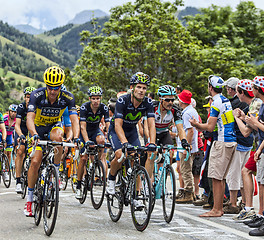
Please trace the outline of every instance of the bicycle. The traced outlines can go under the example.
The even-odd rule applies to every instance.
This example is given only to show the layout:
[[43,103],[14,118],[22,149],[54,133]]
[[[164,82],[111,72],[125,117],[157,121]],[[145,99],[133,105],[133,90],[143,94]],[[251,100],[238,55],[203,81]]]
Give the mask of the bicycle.
[[11,153],[10,167],[13,179],[16,180],[16,170],[15,165],[16,151],[14,146],[12,145],[13,147]]
[[[109,214],[112,221],[117,222],[120,218],[122,214],[124,205],[126,206],[130,205],[132,220],[135,227],[138,231],[144,231],[148,225],[150,218],[151,213],[152,197],[149,193],[151,188],[151,182],[148,174],[145,168],[140,165],[140,155],[148,149],[144,147],[135,147],[132,149],[125,149],[120,159],[117,160],[120,162],[125,158],[125,162],[123,162],[122,167],[117,173],[115,191],[115,195],[106,194],[107,198],[107,205]],[[135,201],[142,201],[143,205],[142,207],[138,208],[135,205]],[[126,153],[133,151],[134,155],[128,155],[126,158]],[[133,159],[133,165],[131,168],[131,162],[129,161]],[[125,164],[129,165],[126,172]]]
[[[69,156],[70,160],[70,166],[68,174],[68,176],[71,180],[71,185],[73,193],[76,193],[77,183],[77,176],[78,162],[79,156],[76,156],[75,153],[74,148],[72,148],[68,156]],[[74,157],[75,156],[77,157]]]
[[[59,187],[58,174],[55,165],[53,164],[54,160],[54,156],[56,151],[56,146],[65,146],[72,147],[76,146],[72,143],[60,142],[46,141],[42,140],[44,141],[39,141],[38,145],[46,146],[46,151],[43,152],[42,162],[39,171],[38,179],[33,193],[33,204],[35,224],[38,226],[40,222],[42,213],[43,210],[43,216],[44,230],[46,235],[49,236],[51,235],[55,227],[58,212],[59,196]],[[32,154],[31,152],[30,157],[34,155],[36,148],[37,140],[33,147]]]
[[[174,147],[173,145],[167,145],[165,146],[161,145],[157,146],[158,154],[162,154],[159,160],[158,156],[154,162],[154,179],[152,191],[152,199],[153,197],[152,206],[152,211],[153,211],[156,199],[162,199],[163,212],[164,220],[169,224],[173,217],[175,208],[176,189],[176,185],[175,174],[173,169],[170,163],[170,151],[174,149],[183,150],[186,149]],[[163,166],[158,169],[158,162],[163,162]],[[189,158],[189,151],[187,151],[187,155],[185,161]],[[153,159],[153,153],[150,159]]]
[[[111,143],[106,143],[103,145],[99,144],[97,145],[93,145],[93,147],[87,146],[83,154],[88,154],[88,158],[86,166],[86,173],[81,185],[82,198],[78,200],[82,204],[86,201],[87,191],[90,191],[91,199],[92,204],[95,209],[99,209],[103,203],[105,191],[106,183],[106,175],[105,170],[103,164],[99,158],[99,153],[100,149],[107,147],[107,148],[111,147]],[[90,164],[89,158],[90,156],[94,156],[94,161]]]
[[1,177],[2,175],[3,182],[6,188],[9,188],[11,183],[11,174],[9,162],[7,155],[4,152],[4,144],[2,143],[0,143],[0,176],[1,174],[0,179],[1,181]]

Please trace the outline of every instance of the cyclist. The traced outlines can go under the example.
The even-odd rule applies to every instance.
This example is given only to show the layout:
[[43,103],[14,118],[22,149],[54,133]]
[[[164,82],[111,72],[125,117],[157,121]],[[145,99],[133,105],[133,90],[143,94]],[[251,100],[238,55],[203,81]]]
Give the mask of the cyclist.
[[[140,143],[137,131],[136,126],[139,120],[145,115],[147,116],[148,126],[149,126],[150,138],[148,149],[150,151],[155,151],[156,147],[155,142],[156,134],[155,123],[155,119],[153,109],[153,104],[151,99],[144,96],[146,95],[147,87],[150,83],[150,78],[146,73],[138,72],[132,76],[130,80],[130,88],[133,93],[124,95],[118,98],[116,105],[115,112],[110,124],[108,138],[110,140],[112,147],[115,152],[115,156],[111,163],[109,176],[108,179],[107,193],[112,195],[115,194],[115,182],[117,171],[121,168],[121,164],[117,160],[121,157],[122,149],[131,148],[131,145],[136,146],[140,146]],[[141,202],[135,200],[136,207],[140,207]],[[150,162],[149,157],[146,164],[146,168],[149,168]]]
[[[63,137],[63,132],[61,120],[62,115],[66,108],[68,107],[70,119],[73,129],[74,142],[79,144],[79,123],[76,110],[74,97],[72,93],[61,90],[61,85],[63,84],[65,77],[64,71],[60,67],[54,66],[47,69],[44,73],[44,81],[47,87],[40,88],[32,92],[28,106],[27,121],[27,127],[29,131],[31,139],[30,145],[33,145],[36,140],[44,139],[47,134],[50,140],[61,142]],[[38,172],[42,158],[42,151],[41,147],[37,146],[35,154],[31,159],[30,167],[28,173],[28,194],[27,201],[24,212],[26,216],[33,216],[32,211],[33,193],[34,187],[38,177]],[[62,154],[62,147],[58,147],[54,159],[54,164],[59,172],[60,161]],[[29,152],[33,151],[31,146]]]
[[[101,103],[102,96],[103,90],[98,86],[93,86],[88,89],[89,102],[82,104],[80,112],[80,121],[81,131],[80,140],[84,143],[86,147],[94,143],[101,144],[105,144],[105,138],[104,133],[100,130],[99,125],[103,116],[105,121],[107,132],[109,127],[109,113],[108,108],[105,104]],[[88,158],[87,154],[81,156],[80,161],[78,166],[77,175],[77,185],[76,198],[78,199],[82,198],[81,187],[81,180],[83,176],[84,170],[84,166]],[[99,158],[103,162],[106,173],[108,168],[103,148],[99,154]],[[83,153],[85,148],[83,148],[82,151]]]
[[[165,85],[159,87],[158,91],[159,101],[154,102],[155,123],[157,144],[169,145],[173,145],[173,141],[171,135],[169,131],[169,127],[175,123],[178,131],[178,135],[181,141],[182,147],[188,150],[189,146],[187,141],[185,132],[183,128],[183,124],[182,115],[180,110],[177,106],[173,104],[174,100],[175,100],[176,92],[175,88],[169,85]],[[152,163],[150,174],[150,178],[153,172],[154,162]],[[171,159],[172,161],[172,154]]]
[[6,140],[7,144],[6,150],[7,156],[9,160],[9,165],[11,161],[11,156],[13,148],[13,135],[15,127],[16,119],[17,107],[19,107],[15,104],[12,104],[9,106],[8,113],[3,115],[3,118],[7,134]]
[[31,92],[35,90],[35,88],[33,87],[26,87],[24,90],[24,102],[18,105],[16,118],[15,129],[15,134],[14,143],[16,147],[19,141],[21,143],[20,147],[17,151],[15,162],[16,172],[16,190],[17,194],[22,193],[21,182],[21,174],[23,161],[25,154],[26,144],[25,142],[28,131],[26,124],[26,120],[28,108],[28,105],[30,97]]

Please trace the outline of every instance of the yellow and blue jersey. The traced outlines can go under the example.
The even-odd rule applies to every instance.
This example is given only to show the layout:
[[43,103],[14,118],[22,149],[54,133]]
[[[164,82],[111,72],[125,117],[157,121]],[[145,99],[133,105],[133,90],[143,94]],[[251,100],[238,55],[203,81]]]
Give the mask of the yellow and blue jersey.
[[75,99],[72,93],[71,93],[67,91],[61,90],[56,100],[52,105],[48,99],[47,91],[45,87],[36,90],[31,93],[28,108],[28,112],[35,112],[36,116],[34,122],[36,126],[49,126],[61,121],[61,118],[66,108],[68,107],[69,115],[76,114],[77,116],[77,113],[75,105]]

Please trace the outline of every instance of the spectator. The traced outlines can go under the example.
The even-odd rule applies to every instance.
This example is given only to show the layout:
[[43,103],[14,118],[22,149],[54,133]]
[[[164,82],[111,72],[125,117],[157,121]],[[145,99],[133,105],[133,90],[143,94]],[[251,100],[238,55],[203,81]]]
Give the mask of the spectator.
[[[194,199],[193,196],[193,181],[192,168],[194,156],[194,153],[198,152],[198,131],[193,127],[191,125],[189,121],[193,116],[198,121],[199,121],[198,114],[196,110],[192,107],[191,102],[192,93],[188,90],[184,90],[178,95],[180,107],[183,109],[182,114],[183,123],[183,127],[186,133],[187,139],[187,141],[192,147],[191,153],[189,158],[188,161],[184,161],[185,157],[185,153],[184,151],[179,153],[180,157],[180,164],[181,172],[184,184],[184,192],[182,196],[180,198],[176,199],[176,203],[192,203]],[[178,141],[179,147],[181,147],[180,141]]]
[[230,101],[225,97],[222,94],[224,83],[223,79],[220,77],[211,75],[208,79],[208,89],[209,93],[213,98],[213,100],[210,111],[210,116],[207,123],[201,123],[193,118],[189,120],[192,126],[193,126],[200,130],[205,130],[211,132],[213,132],[217,124],[217,138],[212,144],[210,153],[209,158],[208,177],[212,177],[214,204],[212,210],[201,215],[201,217],[219,217],[223,215],[223,204],[225,180],[228,171],[229,165],[232,161],[234,152],[237,144],[235,135],[234,130],[234,118],[232,113],[232,109]]

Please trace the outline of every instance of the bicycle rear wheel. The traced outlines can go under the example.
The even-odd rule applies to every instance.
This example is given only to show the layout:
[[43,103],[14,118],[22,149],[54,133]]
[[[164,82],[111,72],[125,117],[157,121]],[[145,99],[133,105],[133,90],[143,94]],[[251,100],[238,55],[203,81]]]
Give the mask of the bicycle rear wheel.
[[2,176],[3,182],[6,188],[9,188],[11,183],[11,174],[10,167],[7,155],[3,153],[2,156]]
[[58,212],[59,196],[59,186],[57,170],[53,164],[52,164],[50,165],[49,165],[47,170],[44,188],[43,208],[44,210],[43,214],[44,222],[44,230],[47,236],[51,235],[55,227]]
[[101,161],[95,161],[94,163],[94,167],[91,178],[91,193],[90,191],[91,196],[91,200],[92,204],[95,209],[99,209],[101,206],[103,202],[104,198],[106,183],[106,179],[104,167]]
[[163,214],[164,218],[167,223],[168,223],[172,220],[174,213],[175,206],[176,190],[176,184],[174,171],[171,165],[166,165],[166,166],[165,170],[163,178],[164,177],[162,185],[162,196]]
[[123,210],[124,200],[124,192],[123,187],[124,189],[123,183],[121,178],[122,176],[122,172],[120,169],[117,174],[116,181],[115,190],[115,194],[113,195],[106,194],[107,200],[107,206],[109,214],[110,217],[113,222],[117,222],[120,218],[122,214]]
[[135,171],[132,181],[131,186],[131,192],[130,199],[132,220],[134,224],[134,225],[138,231],[144,231],[148,225],[150,218],[152,207],[152,203],[151,184],[149,176],[145,168],[141,166],[139,166]]
[[35,188],[33,194],[33,201],[34,217],[35,225],[38,226],[40,222],[42,213],[42,199],[43,189],[40,183],[40,180],[38,180],[35,186]]
[[62,190],[65,190],[67,188],[68,178],[68,169],[66,168],[64,168],[63,171],[59,171],[60,180],[62,184]]
[[82,197],[83,198],[79,199],[79,201],[82,205],[85,201],[87,196],[88,186],[90,183],[90,181],[88,179],[88,174],[87,176],[88,172],[85,176],[85,177],[81,182],[81,187]]

